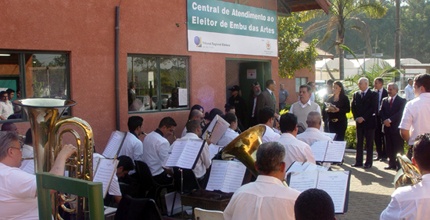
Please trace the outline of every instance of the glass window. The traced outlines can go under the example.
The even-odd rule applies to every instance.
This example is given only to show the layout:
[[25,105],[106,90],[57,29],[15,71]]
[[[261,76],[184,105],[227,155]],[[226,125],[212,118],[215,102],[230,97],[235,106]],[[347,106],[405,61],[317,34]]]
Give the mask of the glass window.
[[299,90],[301,85],[305,85],[307,83],[308,79],[307,77],[296,77],[295,80],[295,85],[296,93],[299,93]]
[[152,112],[176,109],[185,109],[189,107],[188,96],[188,57],[166,56],[155,56],[129,55],[127,59],[128,67],[128,75],[127,79],[128,85],[128,104],[129,112]]
[[[17,99],[30,97],[45,98],[58,98],[69,99],[68,90],[69,81],[68,70],[68,53],[52,53],[38,52],[34,53],[30,52],[4,51],[0,50],[0,91],[8,92],[8,101],[0,100],[0,119],[20,119],[23,113],[20,107],[12,104],[11,101]],[[12,105],[12,110],[9,109]]]

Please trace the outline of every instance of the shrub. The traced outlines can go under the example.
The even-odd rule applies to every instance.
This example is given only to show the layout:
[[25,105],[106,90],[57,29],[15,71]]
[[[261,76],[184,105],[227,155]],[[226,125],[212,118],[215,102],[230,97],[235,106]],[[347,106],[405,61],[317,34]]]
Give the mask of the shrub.
[[355,125],[351,125],[347,127],[345,134],[345,141],[347,141],[347,148],[354,149],[356,149],[356,127]]

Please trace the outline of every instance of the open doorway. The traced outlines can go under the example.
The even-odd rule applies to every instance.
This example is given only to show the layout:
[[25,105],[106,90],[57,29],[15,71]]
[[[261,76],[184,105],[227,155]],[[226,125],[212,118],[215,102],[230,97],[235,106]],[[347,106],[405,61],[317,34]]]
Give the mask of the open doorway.
[[271,65],[270,60],[257,60],[235,59],[226,59],[226,102],[227,104],[231,94],[229,89],[236,85],[238,85],[241,89],[240,93],[244,100],[245,100],[247,113],[248,113],[242,122],[245,128],[248,128],[249,123],[250,111],[251,109],[250,104],[252,93],[252,84],[257,80],[260,84],[263,91],[265,88],[265,81],[271,78]]

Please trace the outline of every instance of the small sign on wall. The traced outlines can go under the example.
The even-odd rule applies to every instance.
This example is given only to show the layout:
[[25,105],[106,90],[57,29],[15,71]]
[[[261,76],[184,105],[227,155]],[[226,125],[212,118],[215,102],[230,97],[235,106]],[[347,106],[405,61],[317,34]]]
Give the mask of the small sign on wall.
[[248,69],[247,72],[247,79],[256,79],[257,77],[257,73],[256,69]]

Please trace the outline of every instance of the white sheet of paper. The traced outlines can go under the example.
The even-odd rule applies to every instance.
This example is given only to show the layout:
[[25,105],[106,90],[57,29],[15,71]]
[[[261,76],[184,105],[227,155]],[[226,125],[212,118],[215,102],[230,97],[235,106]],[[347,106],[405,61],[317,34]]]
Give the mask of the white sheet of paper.
[[318,141],[314,143],[313,143],[311,147],[311,149],[316,161],[324,161],[325,156],[327,148],[328,142],[329,141]]
[[214,159],[213,158],[222,148],[223,147],[218,145],[212,144],[211,144],[208,146],[210,159]]
[[209,125],[207,129],[204,132],[202,137],[205,138],[206,138],[206,134],[209,132],[212,132],[216,123],[219,118],[222,118],[218,115],[216,115]]
[[347,141],[330,141],[328,146],[324,161],[335,162],[342,162],[344,155]]
[[24,171],[30,174],[35,174],[34,165],[34,159],[30,159],[32,160],[24,160],[21,162],[21,166],[19,168]]
[[106,157],[107,158],[114,158],[120,146],[125,133],[120,131],[113,131],[106,147],[102,155]]
[[292,172],[290,181],[289,186],[290,187],[299,191],[302,192],[308,189],[312,188],[316,188],[318,177],[318,172],[320,171],[306,171],[302,172],[293,173]]
[[213,160],[212,162],[211,169],[207,186],[206,185],[206,190],[212,191],[215,190],[220,190],[225,193],[234,192],[242,185],[243,179],[246,171],[246,167],[240,162],[235,161]]
[[310,163],[306,162],[305,163],[296,161],[294,161],[291,166],[290,166],[286,172],[286,174],[293,172],[298,172],[305,171],[307,167],[308,167]]
[[178,96],[179,106],[186,106],[188,103],[188,98],[187,89],[185,88],[178,88]]
[[217,121],[212,131],[212,134],[210,140],[211,143],[217,143],[221,138],[227,130],[229,128],[230,124],[223,119],[222,117],[218,117],[217,120]]
[[101,158],[93,179],[93,182],[102,182],[103,186],[103,197],[105,197],[113,176],[115,173],[117,167],[118,161],[119,160],[108,159]]
[[223,184],[225,175],[227,171],[227,169],[228,161],[220,160],[213,160],[212,163],[208,182],[206,188],[206,190],[212,191],[221,189]]
[[229,161],[228,163],[226,175],[224,179],[224,182],[221,191],[226,193],[235,192],[242,184],[244,176],[246,171],[246,167],[240,162],[233,161]]
[[330,137],[332,141],[335,137],[336,135],[336,133],[329,133],[323,132],[324,135]]
[[333,201],[335,208],[335,213],[343,213],[344,211],[345,202],[347,190],[349,174],[349,171],[327,171],[325,172],[320,172],[318,180],[317,188],[326,191],[331,197]]
[[175,166],[180,157],[182,152],[186,145],[188,140],[177,140],[172,144],[171,148],[171,152],[170,152],[165,164],[166,167],[171,167]]
[[186,146],[183,151],[178,161],[177,166],[178,167],[186,169],[192,169],[194,164],[194,163],[199,155],[203,142],[202,140],[193,140],[189,139]]

